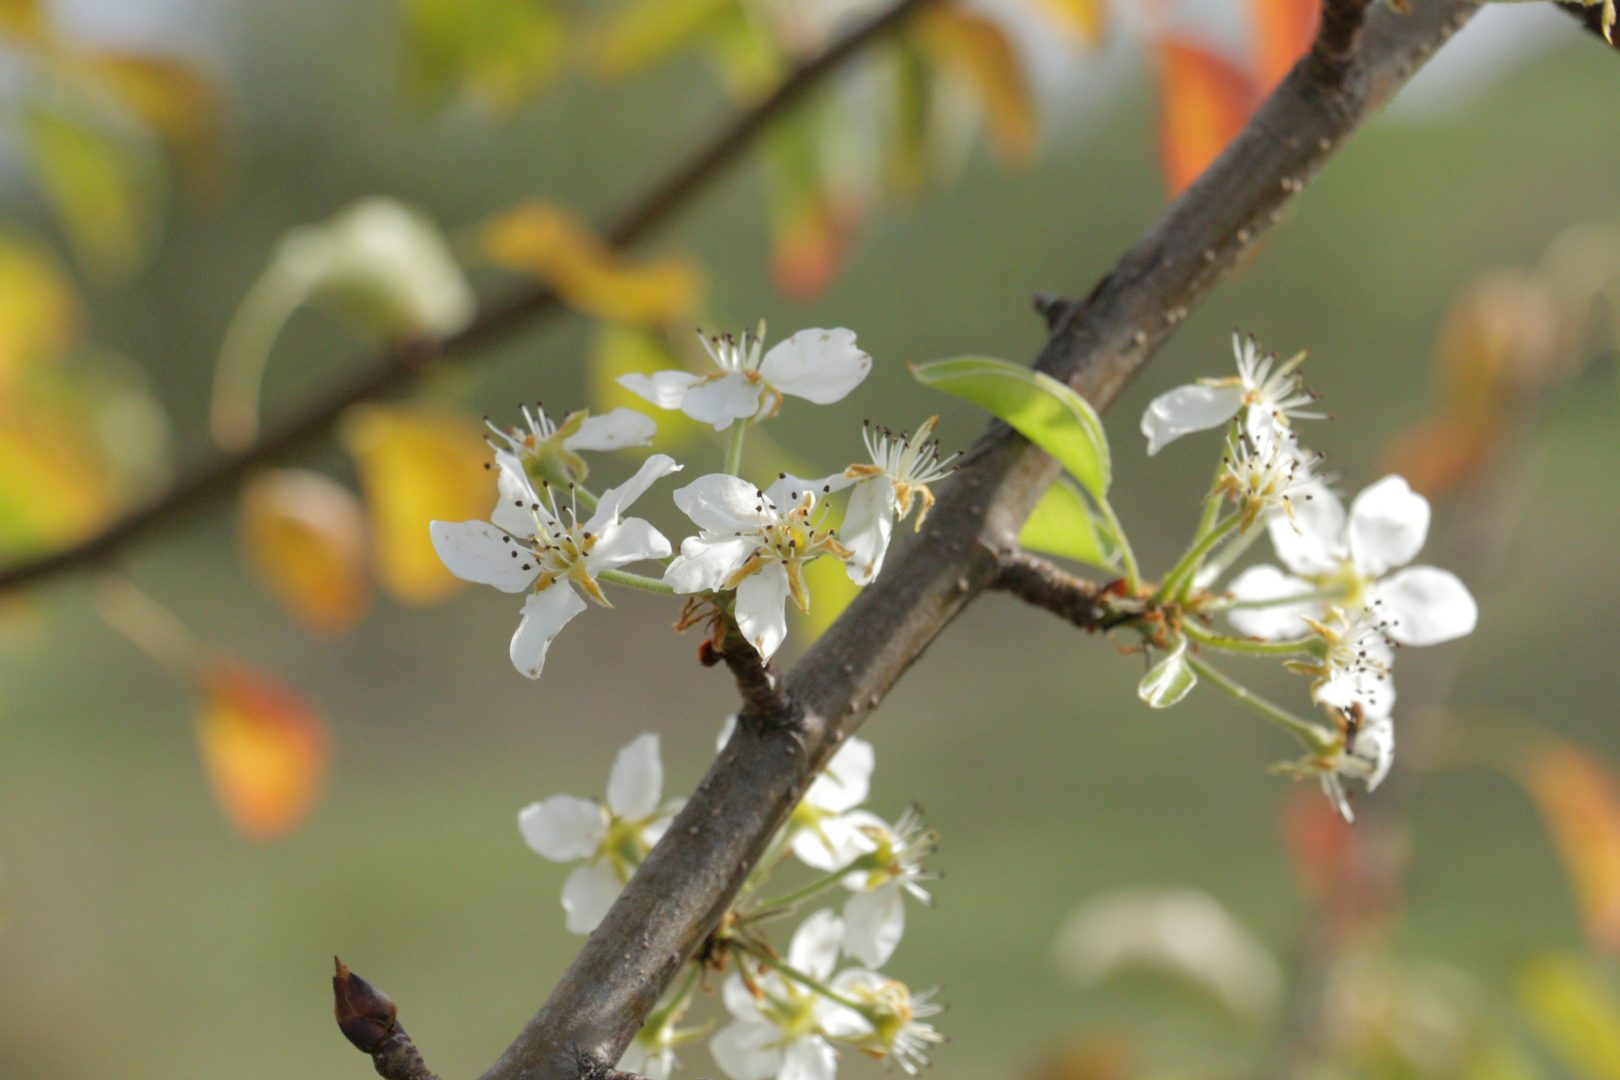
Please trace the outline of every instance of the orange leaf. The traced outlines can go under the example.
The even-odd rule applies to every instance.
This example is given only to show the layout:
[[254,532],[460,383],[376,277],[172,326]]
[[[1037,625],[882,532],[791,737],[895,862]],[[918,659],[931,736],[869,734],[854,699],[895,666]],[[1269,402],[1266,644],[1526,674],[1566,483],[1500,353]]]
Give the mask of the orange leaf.
[[927,9],[917,25],[922,43],[939,63],[953,69],[975,91],[983,107],[990,141],[998,156],[1010,164],[1026,164],[1034,155],[1036,139],[1035,105],[1019,54],[1001,26],[992,19],[951,6],[937,6]]
[[197,723],[200,751],[214,792],[231,823],[248,838],[265,841],[287,834],[305,818],[317,800],[329,755],[329,735],[323,720],[287,688],[237,664],[221,663],[204,674],[201,688],[203,697]]
[[460,584],[443,566],[431,543],[428,524],[435,519],[453,521],[488,518],[496,497],[495,481],[485,466],[491,457],[478,424],[462,415],[405,406],[366,405],[349,410],[341,427],[342,440],[356,460],[370,517],[370,525],[379,581],[401,602],[425,605],[447,598]]
[[1525,760],[1521,779],[1543,815],[1574,886],[1588,937],[1597,947],[1620,952],[1620,780],[1598,759],[1572,744],[1551,741]]
[[1191,184],[1241,130],[1258,102],[1254,80],[1229,62],[1198,45],[1171,37],[1157,42],[1158,73],[1160,88],[1160,149],[1162,166],[1172,196]]
[[1441,416],[1424,423],[1392,441],[1382,456],[1386,471],[1403,475],[1414,490],[1432,498],[1454,490],[1477,474],[1500,433],[1493,424],[1469,417]]
[[271,470],[256,475],[244,485],[242,528],[246,556],[274,595],[297,621],[320,633],[340,633],[351,628],[363,615],[370,601],[365,562],[363,514],[358,499],[345,488],[319,474],[300,470]]
[[598,317],[615,321],[663,324],[685,317],[696,305],[703,288],[701,271],[692,263],[683,259],[622,260],[576,217],[558,205],[531,200],[486,222],[480,237],[487,256],[498,265],[529,274],[552,286],[571,306]]
[[808,300],[819,294],[831,282],[843,265],[854,233],[858,213],[850,206],[824,196],[803,206],[796,217],[778,224],[771,255],[772,277],[777,286],[785,295],[798,300]]
[[1311,46],[1319,19],[1321,0],[1249,0],[1255,59],[1254,80],[1259,95],[1269,94]]

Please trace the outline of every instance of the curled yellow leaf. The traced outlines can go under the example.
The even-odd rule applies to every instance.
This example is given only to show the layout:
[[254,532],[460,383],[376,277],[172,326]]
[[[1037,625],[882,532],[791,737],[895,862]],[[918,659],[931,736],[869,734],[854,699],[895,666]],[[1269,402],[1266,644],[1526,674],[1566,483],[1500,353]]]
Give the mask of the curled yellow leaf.
[[363,515],[358,499],[345,488],[319,474],[301,470],[273,470],[256,475],[243,487],[242,537],[247,558],[272,593],[299,623],[319,633],[340,633],[351,628],[364,614],[369,602]]
[[329,755],[330,737],[321,717],[288,688],[236,663],[219,663],[204,673],[196,727],[202,759],[213,790],[232,825],[249,838],[266,841],[287,834],[306,817],[318,798]]

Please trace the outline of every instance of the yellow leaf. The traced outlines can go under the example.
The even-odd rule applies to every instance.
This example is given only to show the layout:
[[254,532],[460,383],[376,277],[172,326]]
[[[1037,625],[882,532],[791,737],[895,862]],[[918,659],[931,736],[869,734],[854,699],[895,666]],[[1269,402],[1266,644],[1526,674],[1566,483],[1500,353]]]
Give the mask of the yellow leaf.
[[0,399],[4,398],[17,379],[36,364],[58,358],[80,333],[82,313],[78,294],[58,263],[47,250],[22,236],[0,234]]
[[1243,128],[1259,99],[1252,78],[1231,63],[1198,45],[1166,37],[1157,43],[1157,66],[1160,89],[1159,141],[1162,165],[1171,194],[1177,194],[1191,184]]
[[488,518],[497,494],[492,473],[484,467],[491,458],[478,423],[460,415],[404,406],[366,405],[350,409],[341,426],[342,439],[356,461],[367,505],[378,579],[401,602],[426,605],[447,598],[460,584],[443,566],[432,546],[428,525],[434,519],[454,521]]
[[1620,1001],[1581,959],[1568,956],[1549,956],[1531,963],[1520,977],[1520,999],[1535,1029],[1575,1076],[1588,1080],[1611,1080],[1620,1075]]
[[200,186],[209,187],[217,182],[221,166],[220,145],[220,108],[214,88],[196,69],[169,57],[140,53],[111,51],[91,54],[77,60],[86,76],[101,83],[117,102],[147,124],[160,137]]
[[1547,823],[1573,884],[1589,939],[1598,947],[1620,952],[1620,784],[1613,773],[1593,756],[1568,743],[1550,742],[1525,759],[1521,778]]
[[601,29],[592,51],[594,64],[599,74],[615,78],[633,74],[665,59],[674,52],[688,45],[708,28],[718,16],[736,6],[737,0],[632,0],[611,15]]
[[[594,414],[602,415],[622,406],[645,412],[647,402],[618,384],[617,380],[628,373],[649,375],[665,370],[683,370],[688,367],[662,331],[604,322],[599,323],[590,348],[588,363],[589,404]],[[657,416],[658,430],[655,443],[659,448],[671,452],[709,440],[710,429],[675,410],[659,411]]]
[[1082,44],[1094,44],[1101,39],[1105,27],[1106,17],[1105,0],[1036,0],[1036,5],[1041,9],[1076,41]]
[[47,29],[42,4],[39,0],[0,0],[0,33],[32,45],[45,41]]
[[695,307],[704,286],[700,269],[688,260],[668,258],[633,262],[621,259],[568,210],[544,201],[525,202],[484,224],[481,243],[489,259],[498,265],[532,275],[555,289],[565,302],[586,313],[613,321],[664,324],[683,318]]
[[418,99],[432,101],[458,94],[500,113],[509,113],[526,103],[551,82],[560,67],[568,37],[566,22],[553,5],[545,0],[406,0],[404,14],[405,36],[405,74],[408,91]]
[[268,840],[287,834],[305,818],[317,800],[329,756],[329,736],[323,720],[289,689],[237,664],[220,663],[202,675],[202,701],[197,720],[197,734],[203,762],[216,797],[232,824],[249,839]]
[[244,484],[242,527],[246,557],[279,601],[300,623],[319,633],[340,633],[351,628],[364,614],[370,600],[365,563],[364,522],[359,500],[342,486],[317,473],[300,470],[270,470],[257,475]]
[[36,106],[26,109],[18,119],[28,163],[80,258],[94,268],[117,273],[131,270],[142,254],[151,232],[151,214],[155,193],[155,178],[148,163],[140,159],[133,147],[118,141],[107,131],[76,116]]
[[917,25],[924,45],[940,63],[955,71],[976,92],[983,108],[992,146],[1004,161],[1015,164],[1027,163],[1034,155],[1036,139],[1035,104],[1018,52],[1000,25],[991,19],[950,5],[927,8]]
[[12,412],[0,410],[0,555],[15,556],[39,552],[66,545],[90,535],[120,506],[112,472],[105,467],[92,446],[72,429],[37,411]]

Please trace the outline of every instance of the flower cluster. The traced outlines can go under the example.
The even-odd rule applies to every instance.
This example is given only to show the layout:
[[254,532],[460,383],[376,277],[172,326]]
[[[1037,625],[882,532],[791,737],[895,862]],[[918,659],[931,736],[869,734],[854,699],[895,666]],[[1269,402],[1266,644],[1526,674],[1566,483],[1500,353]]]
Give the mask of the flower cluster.
[[[522,410],[524,426],[510,430],[491,424],[499,497],[488,521],[432,522],[431,535],[440,558],[456,577],[525,596],[521,621],[510,645],[511,660],[523,675],[539,678],[551,640],[590,603],[612,607],[601,583],[711,598],[721,629],[731,625],[766,660],[780,647],[787,634],[787,602],[807,612],[811,601],[804,568],[819,557],[838,558],[852,581],[865,586],[880,572],[897,522],[915,513],[918,529],[935,499],[929,486],[950,474],[953,457],[941,455],[930,418],[912,436],[866,425],[862,434],[868,459],[816,480],[781,474],[765,488],[742,478],[742,448],[749,427],[776,414],[787,396],[822,404],[843,400],[865,377],[873,364],[849,330],[803,330],[766,351],[760,334],[700,338],[713,370],[703,374],[681,371],[623,376],[621,383],[648,401],[728,431],[724,468],[674,490],[674,503],[698,530],[675,547],[651,523],[624,513],[657,481],[683,468],[670,457],[654,453],[625,483],[595,495],[585,484],[590,470],[583,454],[648,446],[657,431],[653,419],[621,408],[597,418],[578,410],[555,422],[539,406]],[[631,563],[664,560],[661,576],[647,577],[624,570]],[[841,530],[830,499],[848,492]]]
[[[1319,472],[1321,457],[1302,450],[1293,421],[1322,417],[1298,372],[1303,355],[1281,364],[1261,351],[1252,338],[1234,337],[1238,375],[1179,387],[1152,400],[1141,422],[1151,455],[1186,433],[1227,426],[1226,447],[1197,536],[1151,600],[1162,611],[1173,611],[1180,641],[1169,641],[1156,623],[1149,643],[1170,649],[1170,656],[1143,680],[1143,699],[1160,706],[1177,702],[1202,677],[1301,737],[1311,754],[1289,770],[1316,775],[1343,816],[1352,817],[1344,779],[1359,779],[1370,792],[1386,777],[1394,756],[1394,662],[1398,647],[1434,645],[1472,632],[1478,611],[1466,586],[1451,572],[1411,563],[1425,542],[1431,517],[1429,503],[1399,476],[1388,476],[1359,493],[1347,509]],[[1213,651],[1283,657],[1286,668],[1310,679],[1310,697],[1331,722],[1327,729],[1260,699],[1215,669],[1203,655]],[[1260,531],[1261,522],[1284,569],[1264,563],[1244,569],[1222,590],[1213,586]],[[1228,637],[1210,628],[1209,615],[1221,613],[1242,637]],[[1229,501],[1234,509],[1223,518],[1220,504]]]

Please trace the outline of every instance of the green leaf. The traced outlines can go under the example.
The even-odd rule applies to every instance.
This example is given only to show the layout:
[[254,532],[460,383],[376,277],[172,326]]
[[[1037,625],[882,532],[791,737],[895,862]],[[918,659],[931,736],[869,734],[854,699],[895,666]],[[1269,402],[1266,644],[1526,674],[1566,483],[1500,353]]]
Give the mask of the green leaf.
[[420,104],[436,104],[459,95],[503,115],[509,115],[536,97],[554,79],[567,55],[568,25],[554,4],[537,0],[409,0],[404,5],[404,80],[407,93]]
[[1061,476],[1042,496],[1024,525],[1019,542],[1023,548],[1071,559],[1112,571],[1117,570],[1112,547],[1105,538],[1107,531],[1106,523],[1099,522],[1080,488]]
[[980,406],[1005,422],[1055,458],[1095,498],[1104,499],[1111,480],[1110,452],[1100,420],[1089,404],[1072,389],[1045,374],[998,359],[983,357],[964,357],[913,366],[913,373],[921,382]]
[[134,147],[115,139],[108,131],[77,116],[36,105],[25,110],[19,119],[28,163],[79,257],[87,264],[103,271],[124,272],[134,268],[150,236],[156,178],[149,162]]
[[621,77],[637,73],[666,60],[674,53],[691,45],[714,26],[718,18],[735,6],[736,0],[632,0],[627,5],[609,16],[593,49],[593,61],[600,74],[610,77]]
[[1187,641],[1183,637],[1170,654],[1152,668],[1139,684],[1138,691],[1139,697],[1152,708],[1168,708],[1178,703],[1191,691],[1198,681],[1196,674],[1186,661]]
[[1591,1080],[1620,1076],[1620,1004],[1611,988],[1603,984],[1586,963],[1573,956],[1548,956],[1530,964],[1520,978],[1520,999],[1536,1032],[1575,1077]]

